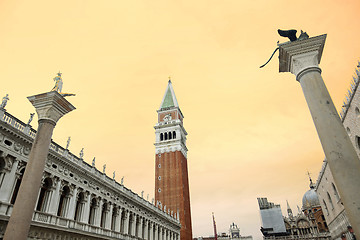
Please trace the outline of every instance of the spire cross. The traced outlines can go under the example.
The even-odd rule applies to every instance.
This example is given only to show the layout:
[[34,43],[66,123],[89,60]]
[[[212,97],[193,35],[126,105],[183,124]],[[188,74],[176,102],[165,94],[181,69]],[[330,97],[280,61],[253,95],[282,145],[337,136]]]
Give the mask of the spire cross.
[[171,76],[168,76],[169,80],[170,83],[171,81]]

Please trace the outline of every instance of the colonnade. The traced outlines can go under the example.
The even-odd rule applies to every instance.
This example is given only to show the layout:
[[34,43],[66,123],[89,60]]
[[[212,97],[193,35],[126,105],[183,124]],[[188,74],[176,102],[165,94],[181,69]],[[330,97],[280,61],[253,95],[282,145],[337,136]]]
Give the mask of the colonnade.
[[[142,239],[151,240],[179,240],[179,231],[171,229],[160,222],[154,220],[146,217],[134,211],[126,205],[122,205],[109,198],[99,196],[98,193],[89,191],[68,181],[63,180],[59,177],[44,173],[42,184],[35,209],[36,211],[66,219],[72,220],[82,224],[86,224],[97,227]],[[18,188],[26,165],[13,158],[11,167],[6,168],[10,159],[0,157],[0,202],[11,204],[15,202]]]

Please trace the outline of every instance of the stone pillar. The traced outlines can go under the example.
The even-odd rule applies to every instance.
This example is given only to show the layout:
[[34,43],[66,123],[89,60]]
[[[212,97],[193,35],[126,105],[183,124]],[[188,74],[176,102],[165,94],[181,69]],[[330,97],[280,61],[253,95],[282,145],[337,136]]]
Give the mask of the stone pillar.
[[115,224],[114,231],[119,232],[120,232],[121,223],[122,209],[123,208],[119,207],[118,208],[115,220]]
[[144,228],[144,239],[147,240],[148,240],[148,220],[146,219],[143,220]]
[[360,161],[338,114],[331,98],[321,76],[321,70],[318,65],[320,61],[323,49],[325,43],[326,35],[322,35],[304,40],[284,43],[279,45],[280,49],[279,58],[280,65],[279,72],[290,72],[295,75],[301,86],[310,111],[322,146],[336,185],[340,194],[345,210],[351,224],[354,228],[356,235],[360,236],[360,193],[359,189],[360,183]]
[[138,236],[136,237],[143,238],[143,218],[141,217],[139,217],[140,222],[138,226]]
[[74,188],[72,196],[70,199],[69,206],[67,209],[66,216],[66,218],[70,219],[74,219],[75,215],[75,211],[77,200],[77,193],[78,189],[75,185]]
[[5,174],[3,178],[3,181],[1,185],[0,192],[0,201],[3,202],[10,203],[10,201],[12,194],[15,183],[16,185],[17,176],[16,178],[16,173],[18,165],[19,160],[14,160],[14,162],[12,164],[11,169],[7,169],[5,170]]
[[84,223],[88,223],[90,210],[90,204],[91,198],[90,193],[86,191],[85,193],[84,191],[84,203],[82,207],[82,211],[81,215],[80,222]]
[[159,240],[159,227],[156,223],[155,228],[155,236],[154,240]]
[[94,219],[94,226],[99,227],[100,227],[101,222],[101,218],[103,203],[104,203],[102,199],[100,199],[97,201],[97,205],[95,210]]
[[129,227],[130,215],[130,211],[126,210],[124,211],[126,211],[125,215],[124,226],[124,230],[123,228],[124,232],[122,233],[126,234],[129,234]]
[[149,222],[150,228],[150,229],[149,232],[150,230],[149,240],[154,240],[154,223],[153,222]]
[[56,187],[53,191],[50,202],[48,212],[49,213],[53,215],[56,215],[57,213],[59,198],[60,194],[61,180],[57,179],[54,178],[54,182],[56,182]]
[[136,227],[137,221],[136,216],[133,212],[133,217],[131,221],[131,227],[129,235],[134,236],[136,235]]
[[108,202],[106,212],[105,227],[105,229],[109,229],[110,231],[111,227],[112,216],[113,210],[113,204],[110,202]]
[[42,177],[49,148],[54,127],[60,118],[67,113],[75,109],[76,108],[72,105],[62,96],[57,92],[54,91],[29,97],[27,97],[36,109],[39,121],[37,133],[33,143],[24,175],[15,204],[4,235],[4,240],[13,240],[11,239],[23,240],[27,239],[28,234],[36,202],[37,197],[40,187]]

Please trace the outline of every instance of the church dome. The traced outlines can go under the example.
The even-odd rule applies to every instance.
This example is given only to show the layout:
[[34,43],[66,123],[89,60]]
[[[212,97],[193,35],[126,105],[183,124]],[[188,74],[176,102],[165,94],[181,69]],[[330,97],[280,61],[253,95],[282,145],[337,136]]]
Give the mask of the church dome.
[[312,188],[306,192],[303,197],[302,201],[302,205],[303,209],[309,208],[312,207],[319,206],[320,204],[319,200],[314,188]]

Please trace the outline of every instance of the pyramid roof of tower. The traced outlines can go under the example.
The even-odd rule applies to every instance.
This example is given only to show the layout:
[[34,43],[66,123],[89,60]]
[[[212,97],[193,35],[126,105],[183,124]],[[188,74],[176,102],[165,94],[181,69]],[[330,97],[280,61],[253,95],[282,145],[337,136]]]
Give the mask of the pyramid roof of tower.
[[174,107],[179,107],[174,91],[172,85],[171,80],[169,80],[166,90],[164,95],[160,106],[160,110],[163,109]]

